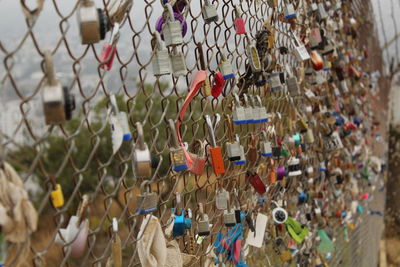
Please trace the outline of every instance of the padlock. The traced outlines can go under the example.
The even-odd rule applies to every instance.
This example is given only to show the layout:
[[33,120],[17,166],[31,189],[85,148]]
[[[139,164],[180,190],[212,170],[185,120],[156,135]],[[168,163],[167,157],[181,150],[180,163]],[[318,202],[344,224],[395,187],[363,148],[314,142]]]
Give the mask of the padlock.
[[297,15],[294,7],[292,3],[288,3],[288,2],[289,1],[285,0],[284,14],[284,18],[287,19],[291,19],[297,17]]
[[216,208],[219,210],[225,210],[228,208],[229,194],[225,189],[221,188],[216,192],[215,202]]
[[264,183],[261,179],[259,175],[257,173],[249,171],[247,171],[247,178],[249,182],[257,193],[261,195],[263,195],[266,191],[266,187]]
[[289,177],[291,177],[298,176],[302,174],[302,172],[300,168],[300,160],[297,158],[296,158],[293,157],[288,160],[288,173]]
[[279,159],[281,157],[282,151],[282,147],[280,146],[273,146],[272,149],[272,155],[274,159]]
[[235,102],[231,104],[233,105],[232,111],[233,123],[236,124],[243,124],[247,123],[245,111],[244,107],[242,107],[238,96],[236,93],[234,94]]
[[325,139],[324,143],[325,149],[329,152],[339,149],[343,148],[343,145],[339,135],[337,131],[333,131],[333,132],[326,136]]
[[181,45],[183,42],[182,29],[182,25],[180,21],[176,19],[172,7],[170,3],[168,3],[163,6],[167,9],[167,17],[166,21],[164,25],[162,25],[162,31],[163,37],[165,41],[166,46],[172,46]]
[[308,128],[308,123],[304,120],[306,119],[300,118],[301,119],[297,120],[296,125],[297,129],[301,132],[299,133],[306,133],[309,127]]
[[313,28],[310,33],[309,38],[309,44],[311,49],[316,49],[320,48],[320,45],[322,41],[321,32],[320,28]]
[[221,56],[221,60],[219,64],[219,68],[222,74],[223,74],[223,78],[226,80],[230,79],[234,79],[235,77],[231,63],[228,61],[224,53],[221,52],[220,54]]
[[251,141],[249,145],[249,148],[247,156],[248,160],[252,162],[256,162],[258,158],[258,153],[256,141],[255,136],[254,134],[251,134]]
[[298,244],[302,243],[308,234],[309,233],[309,229],[304,225],[301,224],[301,223],[290,217],[289,216],[285,222],[285,225],[289,234],[297,244]]
[[136,204],[137,206],[136,211],[140,214],[145,214],[153,212],[157,210],[158,202],[158,196],[155,192],[151,192],[151,186],[149,182],[147,181],[143,181],[140,187],[141,191],[141,193],[137,195],[137,199]]
[[[114,123],[116,120],[121,128],[121,130],[122,136],[117,137],[120,138],[124,141],[128,141],[132,139],[132,135],[129,126],[128,118],[126,112],[120,111],[119,110],[117,103],[116,98],[114,94],[110,94],[110,101],[112,108],[113,113],[112,116],[113,118],[109,119],[112,124],[112,128]],[[116,130],[114,129],[113,129],[111,130]]]
[[224,223],[226,227],[231,227],[235,226],[237,221],[236,220],[235,211],[230,206],[229,199],[228,201],[228,206],[226,210],[224,210],[223,219]]
[[244,104],[244,110],[246,121],[246,123],[254,123],[254,120],[258,118],[255,118],[255,111],[253,107],[250,102],[248,97],[247,94],[243,94]]
[[64,204],[64,199],[62,189],[60,184],[56,184],[55,179],[55,177],[51,176],[50,179],[52,186],[53,190],[51,191],[50,196],[52,203],[55,208],[59,208],[63,206]]
[[215,175],[221,174],[225,173],[225,169],[222,151],[221,147],[217,146],[215,134],[213,125],[209,116],[210,115],[206,115],[205,118],[208,129],[208,131],[210,139],[209,153],[210,155],[211,161]]
[[[218,98],[221,94],[224,88],[225,84],[225,80],[222,73],[220,72],[216,72],[218,73],[214,73],[213,78],[212,86],[211,90],[211,94],[214,98]],[[204,82],[203,86],[207,85]],[[207,81],[207,80],[208,79],[204,80]]]
[[291,254],[290,250],[285,250],[283,251],[279,254],[280,261],[281,260],[283,262],[287,262],[291,260],[292,258],[292,252]]
[[63,88],[61,84],[55,75],[54,67],[51,52],[47,49],[44,53],[44,67],[46,79],[45,80],[45,84],[42,88],[42,97],[45,120],[47,125],[56,124],[60,124],[72,118],[72,112],[75,108],[74,96],[70,94],[68,88]]
[[70,250],[70,256],[74,258],[79,258],[83,256],[86,246],[87,239],[89,232],[89,220],[85,218],[88,205],[88,196],[84,195],[76,216],[71,216],[68,224],[66,228],[60,228],[56,236],[55,242],[63,246],[67,245]]
[[277,203],[275,202],[277,206],[277,207],[273,209],[272,214],[273,219],[276,224],[281,224],[285,223],[288,217],[288,214],[286,210],[277,205]]
[[324,65],[324,62],[322,58],[316,50],[312,50],[314,51],[311,51],[311,62],[314,69],[314,70],[318,71],[323,69]]
[[202,8],[202,13],[205,23],[217,22],[218,21],[218,17],[217,10],[216,6],[211,4],[210,1],[211,0],[205,0],[204,6]]
[[292,97],[295,97],[300,95],[300,89],[296,76],[291,76],[287,78],[286,82],[287,88],[289,92]]
[[234,9],[235,15],[234,25],[236,33],[237,34],[246,34],[245,22],[243,18],[240,16],[242,15],[238,7],[236,5]]
[[310,56],[306,48],[300,41],[295,34],[291,31],[290,30],[292,37],[292,43],[294,47],[294,53],[298,61],[301,62],[310,59]]
[[206,236],[210,235],[210,227],[208,215],[204,213],[203,207],[203,203],[199,203],[199,209],[201,218],[198,223],[198,235],[201,236]]
[[113,231],[112,244],[111,255],[108,261],[106,266],[121,267],[122,265],[122,255],[121,240],[118,234],[118,222],[117,218],[114,217],[112,220],[112,233]]
[[272,92],[277,92],[282,90],[283,89],[283,85],[282,85],[279,72],[274,72],[270,74],[268,82],[269,82],[270,88]]
[[164,43],[161,38],[159,32],[155,31],[154,34],[156,44],[155,44],[153,49],[154,53],[152,61],[153,71],[155,76],[159,76],[166,75],[171,73],[171,64],[169,55]]
[[341,81],[340,80],[339,85],[340,89],[344,95],[347,95],[349,92],[349,90],[347,86],[347,82],[345,79]]
[[314,138],[313,131],[311,128],[308,128],[306,132],[305,137],[304,139],[306,144],[313,144],[315,140]]
[[180,143],[178,139],[176,130],[175,125],[172,119],[169,119],[168,122],[169,122],[170,134],[172,141],[172,145],[170,148],[170,153],[172,161],[172,169],[177,172],[186,170],[188,169],[188,165],[186,161],[186,157],[184,149]]
[[99,58],[100,60],[100,67],[106,70],[111,70],[113,63],[117,50],[116,45],[119,39],[120,34],[119,31],[119,27],[120,27],[118,23],[115,23],[112,30],[109,41],[108,42],[104,44],[103,49],[101,53]]
[[322,55],[325,56],[326,56],[333,53],[335,50],[335,46],[331,45],[333,44],[328,43],[328,44],[324,46],[323,50],[321,52]]
[[136,177],[143,178],[151,177],[152,173],[151,162],[151,155],[148,146],[145,142],[144,138],[143,127],[141,123],[137,121],[136,126],[137,132],[138,134],[137,143],[134,147],[133,165],[133,169],[135,172]]
[[325,3],[322,2],[318,3],[318,16],[320,20],[324,20],[328,18],[328,14],[325,9],[324,4]]
[[253,72],[259,72],[262,70],[261,66],[261,62],[259,57],[257,48],[256,47],[252,41],[251,43],[251,41],[247,34],[246,33],[247,45],[247,50],[249,61],[251,67]]
[[78,6],[77,14],[80,31],[81,39],[81,44],[92,44],[96,43],[105,38],[106,33],[108,29],[108,22],[107,17],[102,10],[95,7],[95,3],[91,0],[82,0]]
[[257,111],[258,115],[258,120],[254,122],[261,123],[268,122],[270,117],[267,112],[266,108],[262,103],[261,97],[258,94],[255,98],[255,110],[259,110]]
[[190,172],[196,175],[201,175],[203,174],[206,162],[205,151],[205,146],[203,141],[196,139],[193,141],[199,144],[199,150],[197,154],[190,153],[191,157],[192,157],[193,161],[192,165],[189,170]]
[[270,141],[268,140],[266,131],[262,131],[262,137],[263,139],[259,142],[260,146],[260,152],[261,156],[265,157],[269,157],[272,156],[272,150]]
[[243,146],[237,141],[232,142],[234,143],[226,143],[226,147],[228,155],[228,159],[234,163],[236,165],[242,165],[246,163],[246,161],[244,155],[244,150]]
[[172,52],[170,55],[170,60],[172,67],[172,73],[174,77],[179,77],[187,74],[187,70],[186,65],[185,58],[182,52],[177,50],[179,49],[175,46],[174,48],[173,46]]
[[173,235],[174,237],[178,236],[182,236],[185,234],[186,230],[191,228],[191,211],[189,208],[187,212],[189,217],[185,217],[185,211],[182,206],[181,197],[180,193],[176,193],[176,208],[171,209],[173,214],[174,214],[173,229]]

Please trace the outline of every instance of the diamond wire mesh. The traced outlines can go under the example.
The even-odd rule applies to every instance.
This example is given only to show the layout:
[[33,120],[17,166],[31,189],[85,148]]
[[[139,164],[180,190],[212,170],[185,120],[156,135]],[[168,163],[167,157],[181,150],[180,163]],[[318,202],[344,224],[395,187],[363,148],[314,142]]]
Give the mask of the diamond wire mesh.
[[[121,36],[117,46],[118,52],[111,72],[100,69],[98,61],[103,42],[93,45],[80,45],[76,19],[78,1],[68,4],[67,8],[57,0],[44,2],[44,8],[37,18],[25,19],[25,26],[18,40],[12,43],[1,42],[2,74],[2,104],[9,115],[0,117],[3,122],[1,133],[4,137],[4,146],[8,153],[9,160],[20,172],[25,184],[37,184],[32,195],[40,215],[39,231],[32,235],[30,262],[38,266],[43,262],[47,262],[48,266],[98,266],[105,263],[111,252],[112,235],[110,229],[112,217],[117,217],[120,223],[120,235],[122,239],[124,266],[140,266],[136,248],[137,234],[143,216],[135,212],[136,198],[141,180],[134,177],[131,166],[133,147],[131,143],[124,143],[122,149],[115,155],[111,154],[109,119],[109,95],[113,93],[123,97],[121,109],[127,110],[131,130],[135,132],[134,123],[139,120],[143,125],[147,142],[152,154],[159,156],[159,164],[151,179],[153,189],[160,197],[158,209],[154,214],[160,218],[164,229],[170,217],[170,208],[175,205],[174,191],[181,191],[184,207],[191,207],[195,218],[198,212],[196,203],[203,202],[213,226],[213,234],[223,229],[221,222],[221,213],[214,206],[216,188],[222,185],[230,191],[234,188],[238,190],[241,203],[246,200],[249,188],[244,178],[247,167],[237,167],[229,162],[225,176],[217,179],[212,173],[211,167],[207,165],[205,175],[199,176],[172,172],[168,156],[170,136],[167,126],[167,119],[175,119],[195,73],[200,67],[194,43],[201,42],[206,56],[207,72],[216,71],[220,55],[217,48],[224,52],[233,65],[238,77],[244,74],[247,57],[245,50],[247,43],[244,37],[236,34],[233,25],[233,5],[239,2],[230,0],[212,1],[218,6],[219,22],[205,26],[200,12],[204,1],[191,1],[184,14],[188,24],[188,32],[184,38],[184,44],[180,47],[186,58],[188,74],[183,77],[175,78],[171,76],[154,78],[151,68],[152,51],[149,45],[155,22],[162,12],[161,1],[135,1],[129,14],[121,25]],[[60,126],[45,127],[39,97],[44,80],[42,60],[44,49],[51,49],[54,58],[56,70],[63,70],[58,76],[76,97],[78,108],[72,121]],[[203,139],[206,133],[203,115],[217,112],[221,114],[228,113],[233,91],[262,96],[270,111],[281,104],[270,104],[270,100],[281,103],[282,96],[269,94],[265,88],[252,85],[245,88],[238,88],[233,81],[226,85],[222,97],[211,100],[200,93],[192,103],[182,127],[182,138],[189,143],[194,139]],[[81,260],[75,260],[63,252],[62,246],[56,245],[53,240],[60,228],[64,227],[68,217],[76,212],[76,208],[83,194],[91,194],[89,246]],[[261,30],[265,19],[270,20],[278,34],[275,48],[291,46],[287,33],[291,26],[279,20],[278,15],[283,9],[282,3],[275,9],[268,6],[267,1],[240,1],[240,6],[251,40]],[[51,176],[63,185],[66,204],[60,209],[54,209],[49,198]],[[50,23],[57,37],[50,40],[46,34],[36,30],[36,25],[46,13],[51,13]],[[347,2],[352,14],[368,16],[368,3],[360,0]],[[279,65],[292,67],[294,71],[299,68],[293,55],[280,55],[278,49],[273,49]],[[35,59],[34,71],[39,74],[26,80],[19,70],[29,58]],[[243,145],[249,142],[251,132],[258,130],[255,126],[235,127]],[[200,258],[194,265],[204,262],[207,244],[214,242],[212,237],[200,245],[194,253]],[[218,143],[223,145],[227,141],[226,126],[224,120],[217,132]],[[305,1],[297,1],[300,21],[307,18]],[[179,239],[182,251],[188,252],[188,236]],[[256,258],[252,259],[257,266],[265,266],[264,259]],[[107,6],[108,1],[96,1],[97,7]],[[48,149],[56,143],[58,149]],[[260,174],[267,175],[267,167]],[[275,253],[267,247],[267,254]],[[340,38],[339,32],[332,37]],[[299,33],[300,26],[295,31]]]

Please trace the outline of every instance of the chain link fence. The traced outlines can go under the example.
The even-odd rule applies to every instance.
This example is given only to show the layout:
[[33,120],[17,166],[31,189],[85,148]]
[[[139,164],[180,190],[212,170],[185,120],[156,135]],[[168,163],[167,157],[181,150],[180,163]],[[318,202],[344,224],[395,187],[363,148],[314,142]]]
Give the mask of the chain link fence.
[[[104,40],[92,45],[81,45],[77,17],[79,1],[36,1],[36,5],[23,0],[12,3],[2,1],[4,15],[1,24],[10,31],[5,39],[0,38],[1,59],[3,63],[0,68],[1,80],[0,134],[7,160],[19,173],[39,215],[38,230],[31,234],[28,260],[19,263],[19,246],[9,244],[9,265],[34,266],[104,266],[112,253],[115,236],[112,231],[112,219],[117,217],[121,241],[123,266],[141,266],[137,250],[138,234],[144,216],[137,212],[137,196],[144,193],[140,187],[143,181],[148,181],[152,191],[159,196],[157,210],[153,214],[159,218],[163,231],[171,225],[171,208],[177,207],[176,192],[180,192],[183,207],[192,211],[193,226],[188,235],[177,238],[181,252],[195,256],[189,266],[201,266],[211,254],[208,245],[214,243],[216,233],[224,231],[222,211],[215,208],[216,190],[221,187],[230,192],[237,191],[239,205],[245,206],[255,195],[246,179],[246,171],[255,170],[265,181],[272,170],[271,162],[262,158],[241,166],[225,161],[226,174],[215,176],[211,164],[207,164],[202,175],[173,171],[169,155],[172,138],[167,119],[176,119],[197,71],[202,69],[198,43],[204,51],[205,70],[214,82],[223,54],[232,65],[236,78],[227,81],[219,98],[208,97],[202,89],[190,104],[180,130],[183,141],[189,142],[190,150],[195,149],[196,140],[204,140],[208,133],[204,115],[221,114],[221,122],[216,131],[217,143],[223,147],[229,140],[229,126],[224,115],[232,113],[233,93],[237,93],[242,101],[244,95],[260,96],[269,113],[282,113],[284,131],[290,131],[291,103],[302,115],[306,97],[290,100],[287,94],[272,92],[267,84],[256,85],[263,77],[250,71],[248,46],[255,42],[263,65],[268,53],[276,64],[271,70],[286,71],[287,66],[293,74],[301,77],[307,65],[299,64],[291,52],[293,45],[292,31],[304,41],[312,24],[318,19],[309,13],[311,1],[292,1],[298,15],[295,21],[285,19],[282,14],[286,6],[284,2],[276,1],[276,7],[271,6],[275,1],[237,1],[229,0],[211,1],[216,7],[220,20],[205,25],[201,11],[205,1],[189,1],[181,14],[187,24],[187,32],[182,45],[177,46],[177,52],[182,52],[186,62],[187,73],[179,78],[174,75],[154,76],[151,62],[154,57],[152,38],[158,18],[163,14],[163,1],[134,1],[130,10],[121,22],[116,55],[110,71],[103,70],[101,62],[103,46],[111,37],[111,29]],[[371,56],[361,66],[370,72],[381,69],[376,43],[366,37],[374,38],[370,1],[343,1],[340,9],[330,12],[330,20],[321,23],[330,39],[338,43],[343,42],[348,48],[361,51],[365,45]],[[349,241],[344,238],[344,230],[339,219],[330,219],[328,224],[335,239],[335,252],[329,261],[329,266],[376,266],[379,239],[383,224],[379,216],[372,216],[367,211],[355,219],[357,229],[349,231]],[[45,126],[41,95],[46,82],[44,57],[46,49],[51,51],[57,78],[75,96],[76,108],[70,121],[56,126]],[[89,195],[88,217],[90,229],[84,254],[78,259],[72,258],[68,242],[61,245],[55,242],[57,234],[66,226],[71,216],[76,214],[84,195]],[[131,167],[138,141],[136,122],[142,122],[145,140],[153,157],[152,176],[145,179],[138,177]],[[132,140],[123,142],[119,150],[114,154],[111,127],[113,112],[110,95],[115,95],[118,108],[127,113]],[[282,264],[274,249],[272,235],[267,235],[263,249],[250,249],[247,260],[249,266],[278,266]],[[259,141],[267,124],[247,124],[234,127],[247,156],[251,149],[253,135]],[[202,203],[212,225],[211,235],[198,244],[194,241],[199,213],[198,203]],[[295,189],[307,187],[307,178],[290,183],[283,198],[289,201],[299,195]],[[60,208],[54,207],[50,198],[55,185],[60,183],[66,203]],[[245,21],[248,35],[238,35],[234,27],[236,5]],[[278,198],[283,184],[269,184],[265,199],[266,203]],[[352,17],[359,28],[356,34],[352,28],[335,29],[330,23],[348,22]],[[369,205],[375,210],[382,210],[384,193],[378,191]],[[96,7],[106,10],[105,17],[109,16],[110,1],[95,1]],[[309,154],[314,155],[318,149],[318,143],[308,147]],[[275,44],[268,43],[272,30],[276,31]],[[359,183],[361,190],[369,190],[368,183]],[[286,209],[294,215],[298,208],[294,206]],[[295,256],[291,263],[300,262],[301,256]],[[320,79],[328,79],[330,74],[325,72]],[[259,210],[270,212],[267,204]],[[312,249],[308,257],[312,259],[316,254]],[[335,203],[330,203],[328,209],[334,209]],[[339,2],[330,0],[332,7]],[[316,135],[320,129],[314,127]]]

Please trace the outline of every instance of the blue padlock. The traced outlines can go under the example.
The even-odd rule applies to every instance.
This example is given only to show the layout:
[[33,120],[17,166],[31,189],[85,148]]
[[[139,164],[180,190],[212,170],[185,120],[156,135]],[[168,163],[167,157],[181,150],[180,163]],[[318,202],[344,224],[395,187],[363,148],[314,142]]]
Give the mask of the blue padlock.
[[[174,220],[173,231],[173,236],[183,236],[185,232],[186,228],[186,222],[183,209],[181,209],[181,214],[179,215],[175,214]],[[173,213],[175,210],[176,209],[173,209]]]

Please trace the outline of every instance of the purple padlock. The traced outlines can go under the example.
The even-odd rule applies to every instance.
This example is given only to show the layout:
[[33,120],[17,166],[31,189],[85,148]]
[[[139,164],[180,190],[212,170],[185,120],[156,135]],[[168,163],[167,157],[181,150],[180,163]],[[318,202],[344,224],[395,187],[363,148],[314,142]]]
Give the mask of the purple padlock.
[[286,174],[286,172],[284,168],[283,167],[279,167],[281,168],[278,168],[277,173],[277,180],[283,180],[283,179]]

